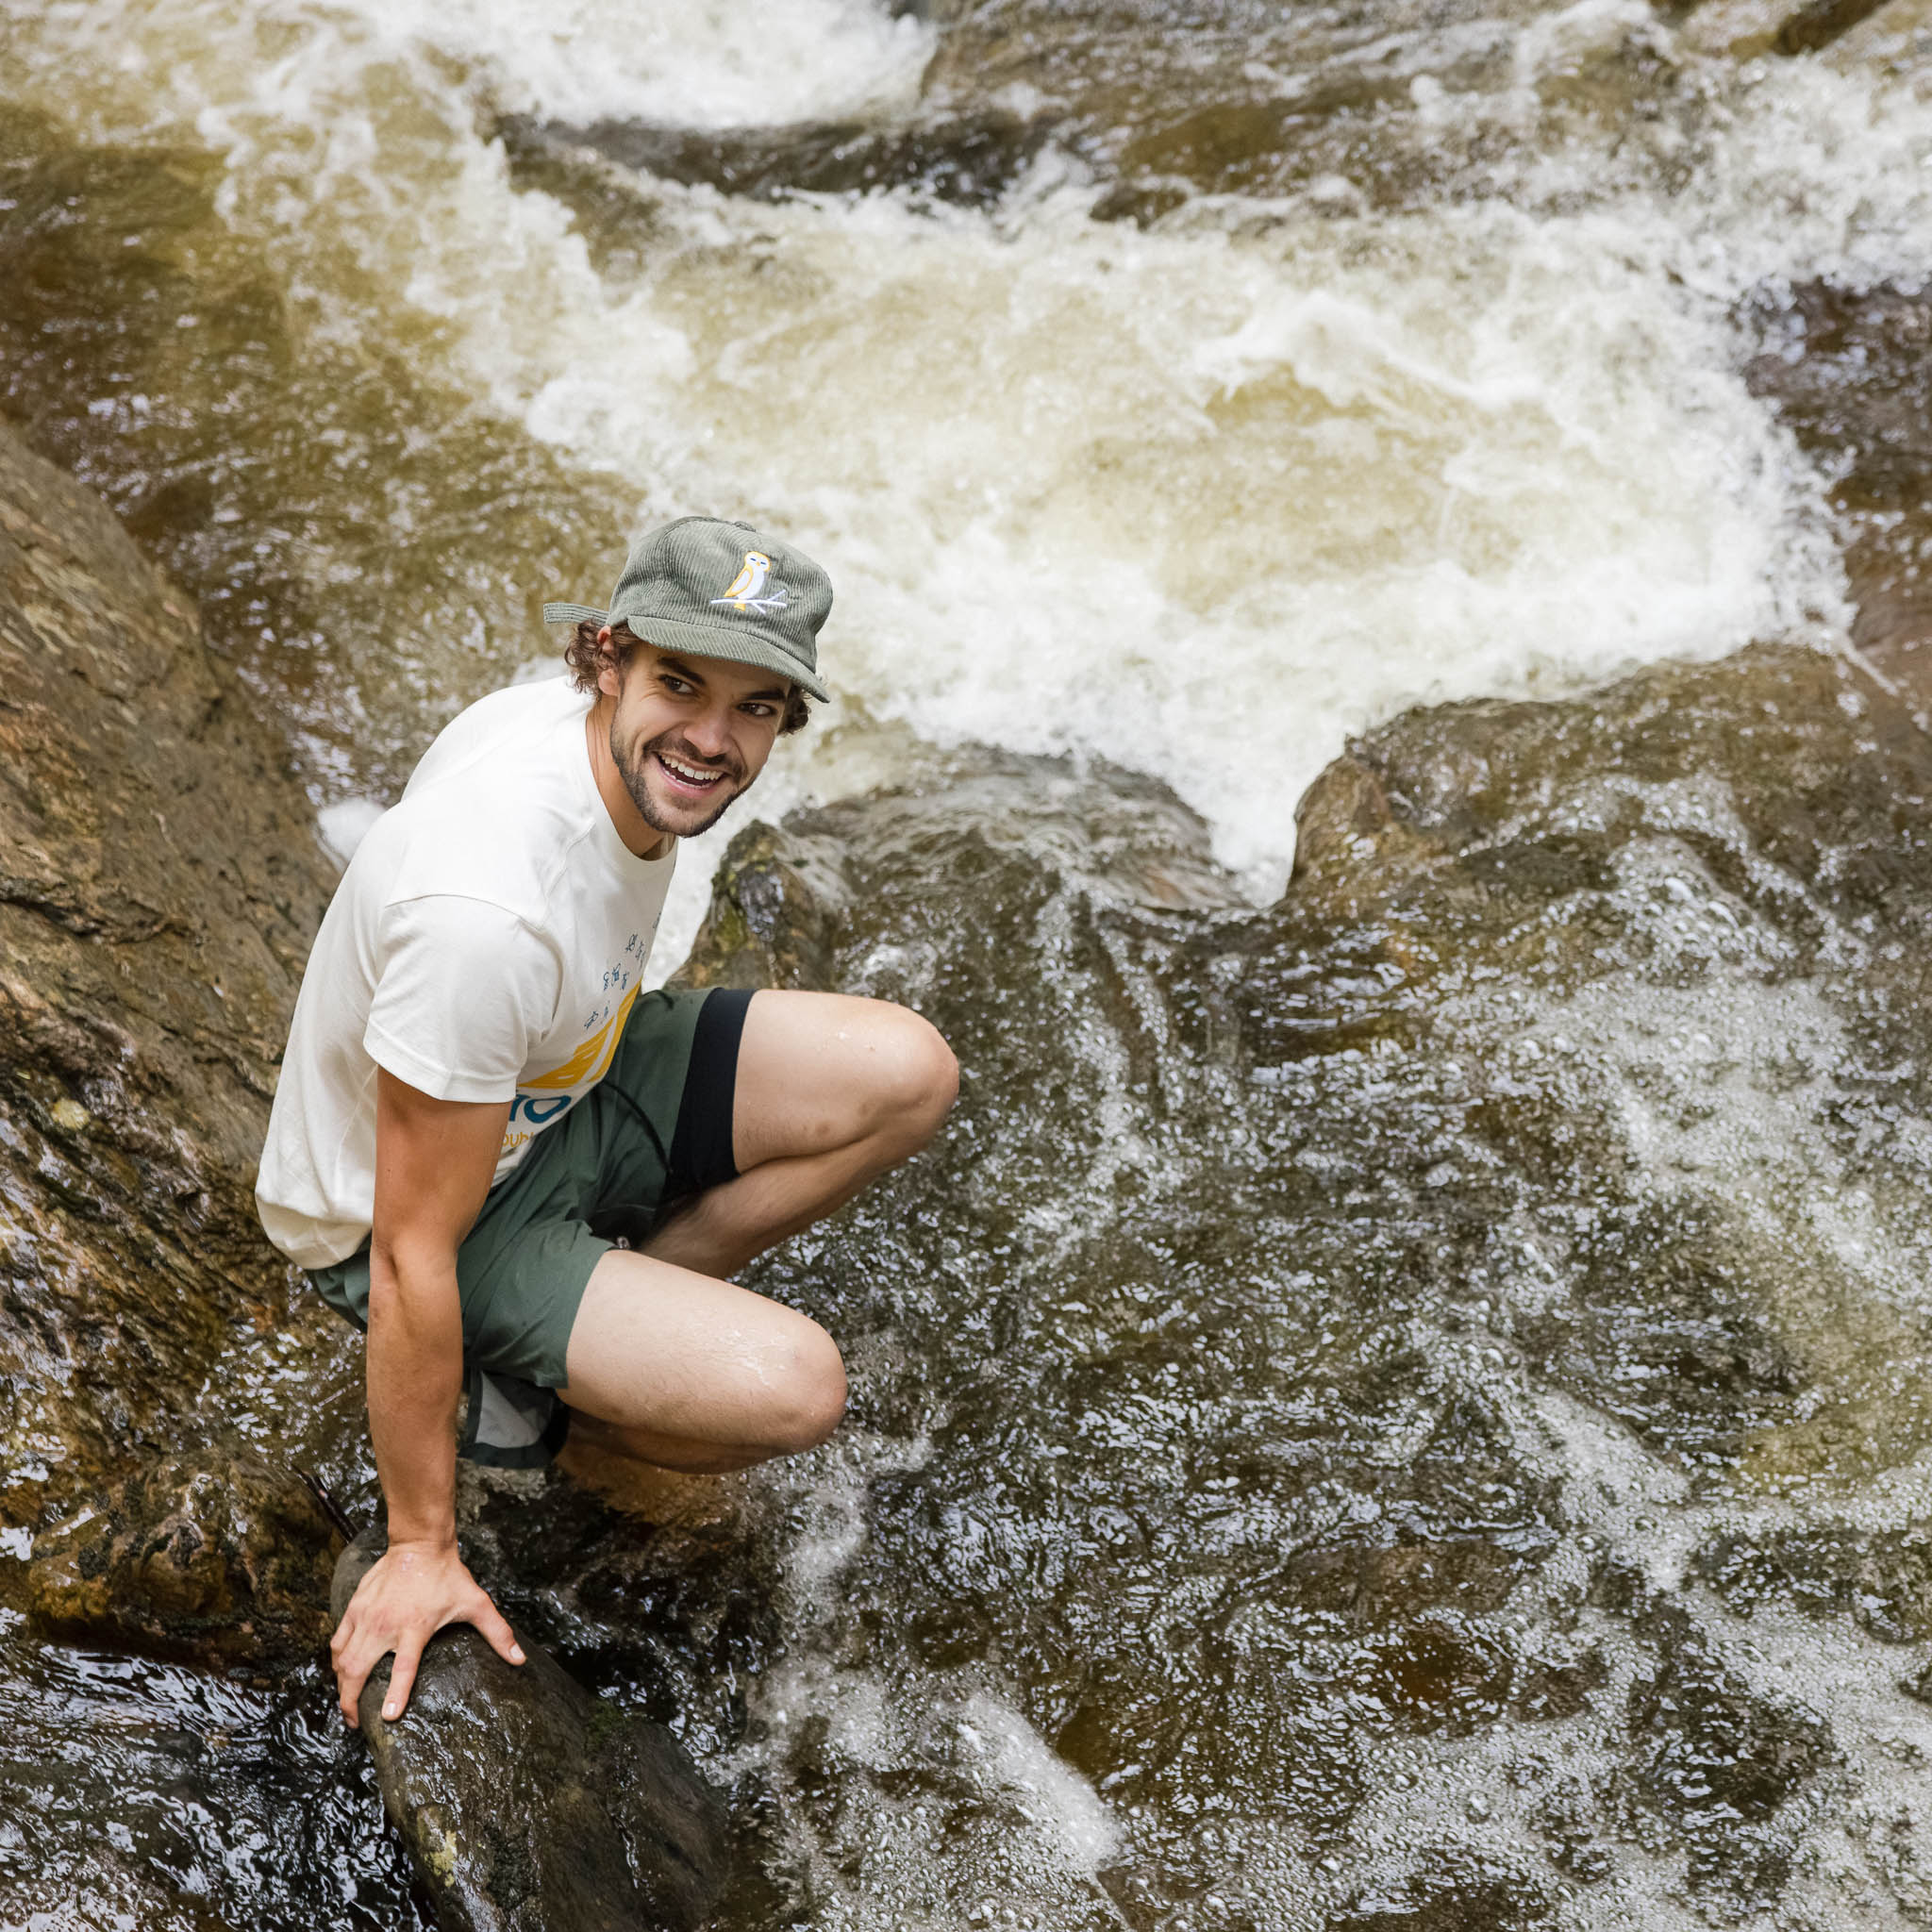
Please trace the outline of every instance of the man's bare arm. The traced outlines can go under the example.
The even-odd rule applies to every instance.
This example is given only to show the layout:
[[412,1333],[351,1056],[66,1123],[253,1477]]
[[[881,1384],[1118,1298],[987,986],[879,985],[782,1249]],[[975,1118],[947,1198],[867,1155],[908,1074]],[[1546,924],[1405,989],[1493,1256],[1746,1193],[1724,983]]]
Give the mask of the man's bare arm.
[[462,1564],[456,1546],[454,1418],[461,1385],[462,1341],[455,1255],[487,1195],[508,1118],[508,1103],[471,1104],[438,1101],[378,1069],[375,1185],[369,1305],[368,1391],[372,1438],[388,1509],[390,1548],[363,1579],[331,1643],[341,1707],[353,1726],[364,1681],[387,1652],[396,1653],[383,1716],[393,1721],[407,1706],[423,1649],[435,1631],[449,1622],[472,1622],[509,1661],[524,1660],[508,1624]]

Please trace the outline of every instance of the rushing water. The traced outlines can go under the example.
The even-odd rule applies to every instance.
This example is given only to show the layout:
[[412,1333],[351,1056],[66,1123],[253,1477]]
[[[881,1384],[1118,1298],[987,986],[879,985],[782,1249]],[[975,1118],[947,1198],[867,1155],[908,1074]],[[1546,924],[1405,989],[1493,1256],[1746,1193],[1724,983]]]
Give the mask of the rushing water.
[[[1740,297],[1781,277],[1924,274],[1932,248],[1921,162],[1932,114],[1883,60],[1740,62],[1698,16],[1677,29],[1641,3],[1274,20],[1267,8],[1116,9],[1082,30],[1033,10],[988,46],[847,0],[738,5],[153,5],[16,8],[0,46],[19,207],[9,224],[9,405],[106,484],[214,606],[223,639],[304,732],[326,798],[391,794],[431,723],[547,647],[533,620],[545,594],[600,595],[633,525],[700,507],[769,520],[826,558],[841,593],[826,646],[841,729],[787,762],[773,791],[832,797],[892,765],[895,724],[931,741],[1091,751],[1162,775],[1210,819],[1221,856],[1270,892],[1291,850],[1292,803],[1344,735],[1418,697],[1565,687],[1660,654],[1709,655],[1843,617],[1816,477],[1743,385],[1731,317]],[[825,122],[917,142],[879,192],[771,192]],[[613,154],[632,127],[690,129],[679,180],[637,174],[567,141],[587,128]],[[773,129],[758,194],[714,189],[756,128]],[[1005,142],[976,191],[957,162],[989,124]],[[1213,144],[1194,97],[1235,101]],[[1100,218],[1140,183],[1141,221]]]
[[[1820,475],[1745,385],[1740,317],[1788,281],[1932,275],[1927,58],[1906,0],[1821,59],[1766,57],[1777,15],[1749,6],[1261,7],[882,10],[855,0],[67,4],[22,4],[0,24],[0,395],[202,598],[211,636],[290,729],[330,834],[346,841],[451,709],[540,658],[544,596],[600,597],[632,527],[694,508],[767,520],[824,558],[841,591],[824,660],[840,700],[766,780],[771,808],[926,774],[948,746],[1096,755],[1170,782],[1252,898],[1279,890],[1301,791],[1346,736],[1418,698],[1566,691],[1646,659],[1840,634],[1847,612]],[[867,985],[948,1009],[982,1072],[941,1169],[769,1271],[854,1342],[858,1407],[841,1444],[630,1557],[607,1522],[567,1604],[527,1580],[514,1600],[608,1692],[669,1710],[749,1812],[789,1907],[822,1926],[1534,1923],[1920,1923],[1932,1896],[1910,1842],[1929,1740],[1858,1629],[1766,1607],[1748,1640],[1631,1583],[1652,1536],[1683,1560],[1840,1459],[1805,1434],[1807,1392],[1916,1354],[1919,1251],[1902,1198],[1859,1199],[1832,1133],[1876,1074],[1768,918],[1744,919],[1681,850],[1732,837],[1709,801],[1667,796],[1598,909],[1645,960],[1702,944],[1734,991],[1724,1015],[1586,984],[1507,1002],[1442,986],[1481,1078],[1418,1037],[1260,1063],[1247,1085],[1161,1098],[1174,985],[1222,967],[1095,941],[1053,874],[1065,841],[1040,826],[1041,891],[996,867],[1006,953],[895,903],[845,965]],[[183,1923],[405,1924],[408,1886],[314,1673],[262,1690],[45,1648],[0,1630],[8,1733],[35,1741],[0,1783],[0,1910],[45,1925]],[[351,1348],[302,1325],[237,1396],[249,1433],[302,1442],[366,1507]],[[1656,1357],[1619,1271],[1680,1270],[1704,1293],[1726,1244],[1764,1264],[1771,1315],[1690,1307],[1676,1356]],[[1393,982],[1382,940],[1331,932],[1263,982],[1331,1032]],[[1596,1071],[1546,1102],[1612,1120],[1569,1167],[1521,1179],[1508,1098],[1584,1041]],[[1321,1552],[1373,1518],[1447,1552],[1466,1597],[1445,1612],[1404,1572],[1335,1582]],[[1910,1512],[1916,1413],[1873,1395],[1849,1430],[1886,1427],[1850,1516]],[[1043,1008],[1001,1042],[1012,1008],[964,995],[1019,960]],[[691,867],[658,971],[695,925],[704,867]],[[1696,1784],[1716,1764],[1737,1818],[1712,1824]],[[1532,1838],[1574,1897],[1524,1876]],[[1791,1192],[1834,1203],[1794,1236]]]

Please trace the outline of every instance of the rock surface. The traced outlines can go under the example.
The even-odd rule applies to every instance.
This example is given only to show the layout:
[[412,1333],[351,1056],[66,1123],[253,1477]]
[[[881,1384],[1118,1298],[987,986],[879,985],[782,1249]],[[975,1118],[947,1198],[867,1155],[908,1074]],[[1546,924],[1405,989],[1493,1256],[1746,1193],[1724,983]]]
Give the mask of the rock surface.
[[317,1655],[334,1629],[327,1603],[334,1567],[345,1541],[301,1475],[242,1453],[216,1460],[171,1457],[118,1485],[71,1521],[36,1538],[26,1582],[26,1607],[43,1630],[68,1641],[202,1661],[283,1666]]
[[1846,525],[1845,565],[1856,610],[1853,640],[1884,675],[1905,688],[1922,717],[1932,714],[1932,290],[1881,286],[1860,291],[1814,282],[1758,305],[1752,320],[1765,345],[1746,370],[1754,391],[1774,398],[1804,446],[1823,458],[1835,482],[1832,498]]
[[[1145,782],[1029,760],[747,829],[726,853],[692,982],[825,986],[908,1000],[937,1022],[962,1059],[962,1099],[942,1143],[757,1276],[832,1326],[853,1363],[855,1427],[919,1453],[872,1474],[831,1633],[796,1621],[773,1639],[821,1695],[897,1699],[852,1742],[831,1723],[760,1733],[788,1816],[810,1820],[813,1852],[910,1918],[932,1905],[915,1860],[880,1854],[914,1790],[960,1870],[1010,1869],[1039,1910],[1082,1924],[1088,1893],[1008,1857],[987,1833],[986,1720],[964,1689],[989,1671],[1024,1686],[1024,1715],[1109,1805],[1158,1810],[1213,1790],[1224,1845],[1245,1842],[1256,1902],[1291,1882],[1316,1923],[1528,1928],[1557,1914],[1560,1886],[1622,1871],[1625,1841],[1678,1864],[1700,1911],[1772,1912],[1826,1844],[1903,1911],[1919,1909],[1926,1861],[1889,1842],[1866,1866],[1834,1823],[1901,1778],[1873,1711],[1912,1727],[1894,1645],[1924,1629],[1922,1543],[1866,1484],[1904,1483],[1932,1441],[1932,1337],[1916,1287],[1932,1257],[1922,1200],[1932,1046],[1932,739],[1854,661],[1767,647],[1709,666],[1669,665],[1561,705],[1476,703],[1409,713],[1354,744],[1305,799],[1295,880],[1265,912],[1231,906],[1185,812]],[[1099,1882],[1148,1921],[1226,1878],[1232,1856],[1172,1838],[1124,1844]],[[1834,1674],[1768,1670],[1740,1635],[1796,1611],[1834,1620]],[[1356,1879],[1271,1878],[1265,1845],[1288,1819]],[[1406,1796],[1424,1740],[1484,1738],[1474,1786],[1444,1757],[1430,1799]],[[1658,1550],[1709,1551],[1679,1574]],[[897,1756],[862,1741],[896,1723]]]
[[[359,1717],[390,1816],[395,1821],[445,1932],[621,1932],[696,1926],[724,1886],[726,1848],[724,1808],[669,1730],[591,1695],[540,1646],[525,1639],[525,1664],[509,1666],[471,1628],[440,1632],[424,1654],[408,1710],[392,1725],[379,1714],[391,1670],[387,1660],[372,1674],[359,1702]],[[364,1532],[344,1551],[335,1574],[331,1609],[338,1620],[386,1541],[379,1528]]]
[[287,1301],[285,1271],[261,1238],[252,1206],[253,1176],[273,1082],[307,946],[334,880],[281,742],[240,700],[234,680],[202,647],[192,606],[145,561],[98,500],[0,427],[0,1523],[26,1524],[93,1491],[128,1459],[202,1441],[217,1423],[201,1400],[208,1367],[238,1331]]
[[[1211,861],[1202,823],[1159,781],[1100,762],[1084,777],[1062,762],[976,749],[969,756],[937,759],[919,784],[823,809],[793,812],[780,828],[755,823],[734,839],[707,920],[674,984],[850,990],[846,954],[869,925],[868,906],[877,872],[895,877],[937,860],[956,877],[975,873],[1017,886],[1014,874],[1042,870],[1057,884],[1109,904],[1153,911],[1225,912],[1243,904],[1231,880]],[[934,907],[933,930],[946,930],[952,907]]]

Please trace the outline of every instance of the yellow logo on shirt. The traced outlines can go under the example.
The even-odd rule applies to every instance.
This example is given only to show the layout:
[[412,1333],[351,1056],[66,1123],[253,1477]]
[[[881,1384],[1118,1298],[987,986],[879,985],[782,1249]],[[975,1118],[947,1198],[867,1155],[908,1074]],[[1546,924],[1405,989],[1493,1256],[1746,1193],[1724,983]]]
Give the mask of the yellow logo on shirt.
[[545,1074],[519,1083],[522,1088],[554,1091],[571,1089],[601,1079],[616,1051],[629,1012],[641,989],[636,983],[625,996],[614,1015],[595,1033],[587,1038],[566,1062]]

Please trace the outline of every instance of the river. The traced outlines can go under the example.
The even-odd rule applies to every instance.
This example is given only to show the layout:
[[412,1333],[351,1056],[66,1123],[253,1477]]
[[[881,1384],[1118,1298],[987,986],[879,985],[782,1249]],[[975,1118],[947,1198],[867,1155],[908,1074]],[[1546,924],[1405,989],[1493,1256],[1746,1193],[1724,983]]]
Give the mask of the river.
[[[822,661],[838,697],[762,781],[764,816],[927,778],[981,747],[1150,774],[1201,816],[1238,904],[1269,905],[1293,860],[1295,802],[1349,739],[1421,701],[1573,694],[1650,662],[1718,658],[1757,640],[1841,648],[1851,618],[1828,470],[1746,379],[1762,309],[1814,280],[1915,288],[1932,278],[1932,115],[1923,5],[1898,0],[1820,55],[1778,56],[1779,9],[1752,0],[1337,6],[874,7],[859,0],[344,0],[344,5],[22,0],[0,25],[0,395],[42,447],[95,484],[203,606],[211,639],[286,729],[327,840],[346,853],[436,726],[475,695],[548,662],[541,601],[603,598],[634,530],[693,510],[762,521],[824,560],[839,590]],[[1072,1693],[1070,1653],[1142,1600],[1074,1601],[1058,1636],[986,1613],[919,1685],[858,1655],[894,1602],[867,1540],[936,1452],[931,1424],[882,1396],[840,1454],[741,1505],[786,1583],[776,1626],[707,1632],[707,1665],[760,1678],[728,1693],[659,1657],[648,1697],[685,1697],[699,1755],[758,1797],[789,1906],[819,1925],[1224,1924],[1214,1871],[1241,1868],[1241,1908],[1257,1926],[1324,1923],[1322,1861],[1349,1852],[1308,1821],[1370,1774],[1317,1768],[1270,1839],[1238,1760],[1291,1720],[1218,1707],[1231,1740],[1128,1773],[1081,1735],[1154,1692]],[[14,1874],[85,1873],[95,1832],[241,1923],[406,1923],[396,1857],[312,1687],[260,1694],[165,1667],[49,1650],[8,1693],[14,1724],[129,1740],[15,1841]],[[1591,1924],[1833,1923],[1828,1890],[1674,1890],[1673,1847],[1636,1837],[1565,1910]],[[1082,1450],[1067,1413],[1026,1407],[953,1524],[1000,1544],[1057,1519],[1022,1490]],[[1823,1172],[1806,1123],[1838,1104],[1821,1090],[1764,1125],[1777,1052],[1728,1048],[1770,1174]],[[1392,1460],[1426,1454],[1428,1401],[1330,1359],[1318,1373]],[[880,1839],[872,1864],[773,1737],[805,1708]],[[962,1376],[937,1290],[867,1357],[879,1379]],[[1064,1262],[1115,1180],[1093,1167],[1004,1233]],[[1845,1050],[1827,1013],[1798,997],[1739,1010],[1740,1037],[1800,1039],[1827,1086]],[[1467,1802],[1434,1761],[1401,1759],[1411,1799],[1376,1799],[1379,1849]],[[653,964],[662,977],[696,931],[723,834],[691,855]],[[1566,1022],[1643,1085],[1657,1049],[1571,991]],[[1120,1154],[1166,1199],[1221,1172],[1177,1144]],[[1182,1507],[1135,1504],[1161,1553],[1135,1589],[1180,1590]],[[1163,1904],[1097,1882],[1137,1846],[1171,1873]],[[1129,1141],[1145,1127],[1100,1045],[1083,1072]],[[1460,1887],[1499,1925],[1531,1909],[1502,1867]],[[1565,1409],[1576,1474],[1636,1452]],[[1626,1469],[1613,1514],[1707,1502]],[[933,1235],[918,1254],[1001,1306],[1002,1282]],[[23,1876],[41,1924],[111,1923],[113,1885],[75,1916]],[[1558,1537],[1520,1471],[1503,1538]],[[296,1404],[338,1420],[355,1392],[344,1358]],[[1154,1396],[1125,1439],[1143,1457],[1186,1422]],[[858,1566],[845,1654],[813,1637]],[[1407,1891],[1361,1924],[1441,1925]],[[613,1694],[644,1694],[589,1636],[578,1646]],[[916,1703],[949,1712],[943,1775]],[[1359,1127],[1377,1099],[1355,1088],[1331,1105]],[[1903,1891],[1868,1923],[1922,1923]],[[235,1736],[255,1771],[208,1768]],[[1278,1241],[1259,1274],[1291,1279]]]

